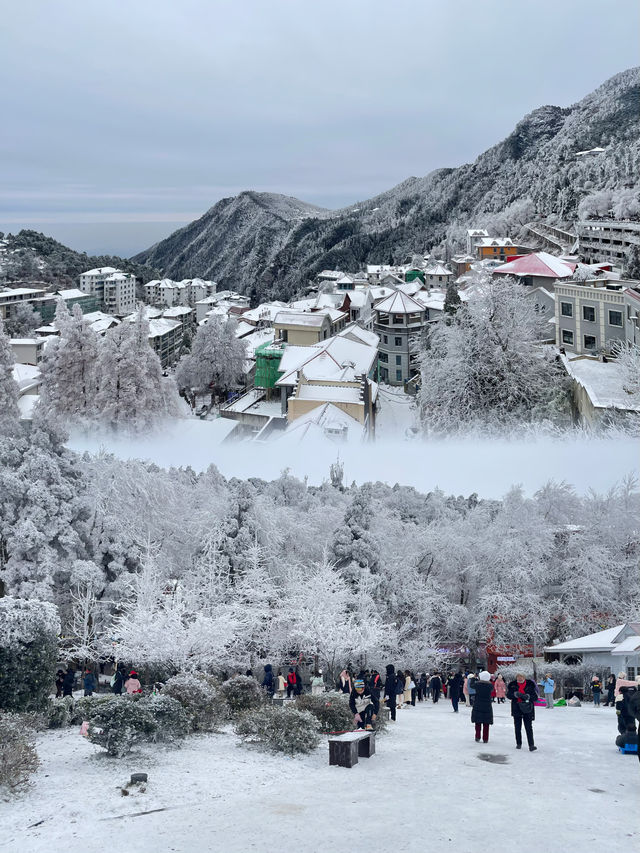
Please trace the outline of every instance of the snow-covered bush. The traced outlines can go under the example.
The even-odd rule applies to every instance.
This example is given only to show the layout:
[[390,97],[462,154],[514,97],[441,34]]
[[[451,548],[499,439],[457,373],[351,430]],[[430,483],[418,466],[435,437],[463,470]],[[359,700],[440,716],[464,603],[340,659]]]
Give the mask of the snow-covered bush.
[[157,730],[157,723],[143,700],[136,700],[126,697],[115,696],[102,703],[97,704],[90,714],[88,736],[90,741],[106,749],[109,755],[121,757],[129,753],[136,743],[153,738]]
[[73,697],[69,696],[52,699],[49,703],[46,710],[47,727],[52,729],[55,728],[63,728],[68,726],[71,722],[75,708]]
[[72,725],[80,725],[83,721],[87,721],[100,705],[112,699],[113,695],[95,695],[80,698],[74,701],[71,706],[69,723]]
[[334,692],[328,692],[320,695],[304,694],[298,697],[296,701],[296,709],[310,712],[318,721],[317,727],[320,732],[327,733],[349,730],[353,728],[353,717],[348,704],[348,698],[345,694]]
[[228,717],[228,707],[224,699],[207,678],[191,673],[180,673],[167,681],[163,689],[163,695],[175,698],[184,708],[189,719],[190,726],[193,731],[215,731],[220,724]]
[[144,706],[151,714],[156,724],[156,730],[152,739],[157,742],[173,742],[186,736],[190,729],[190,722],[186,711],[178,700],[168,695],[158,694],[143,700]]
[[318,719],[308,711],[301,711],[288,707],[267,706],[247,712],[239,718],[235,726],[236,733],[245,741],[259,744],[271,750],[290,754],[310,752],[318,746],[320,737],[317,731]]
[[244,712],[260,707],[265,702],[265,694],[255,678],[239,675],[231,678],[222,684],[220,689],[223,696],[229,707],[232,716],[236,716]]
[[39,766],[39,760],[34,744],[33,732],[21,714],[7,714],[1,713],[0,718],[0,789],[5,789],[12,793],[18,792],[26,787],[30,777]]
[[9,711],[20,711],[45,710],[53,684],[58,647],[57,636],[60,630],[57,609],[54,605],[42,601],[17,599],[7,596],[0,599],[0,708]]

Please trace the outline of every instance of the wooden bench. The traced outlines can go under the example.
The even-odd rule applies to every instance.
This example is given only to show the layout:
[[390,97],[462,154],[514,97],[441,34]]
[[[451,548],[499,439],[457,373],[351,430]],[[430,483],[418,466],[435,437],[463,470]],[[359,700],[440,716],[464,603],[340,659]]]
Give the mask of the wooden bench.
[[329,764],[350,768],[358,763],[359,757],[370,758],[375,752],[375,732],[363,730],[329,737]]

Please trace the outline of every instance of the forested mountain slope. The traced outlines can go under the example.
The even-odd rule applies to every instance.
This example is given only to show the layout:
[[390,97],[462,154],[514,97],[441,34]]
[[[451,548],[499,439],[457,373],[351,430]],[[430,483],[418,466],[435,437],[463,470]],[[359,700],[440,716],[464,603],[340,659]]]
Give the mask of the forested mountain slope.
[[[221,200],[202,217],[133,259],[161,268],[165,274],[178,279],[197,275],[216,279],[221,286],[252,293],[258,298],[291,296],[322,268],[357,269],[365,262],[399,261],[449,240],[451,250],[460,248],[461,233],[470,224],[480,226],[500,215],[502,224],[515,229],[529,218],[539,217],[571,222],[582,198],[598,189],[637,186],[640,161],[640,89],[637,67],[616,75],[572,107],[543,106],[526,116],[506,139],[479,156],[475,162],[452,169],[439,169],[422,178],[412,177],[379,196],[338,211],[326,211],[283,196],[251,192]],[[601,147],[605,152],[591,156],[576,156],[580,151]]]

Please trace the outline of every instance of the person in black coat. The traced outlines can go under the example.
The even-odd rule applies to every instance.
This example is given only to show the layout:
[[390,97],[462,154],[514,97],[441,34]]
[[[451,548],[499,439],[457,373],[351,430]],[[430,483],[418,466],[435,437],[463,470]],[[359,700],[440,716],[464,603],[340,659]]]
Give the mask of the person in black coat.
[[67,671],[64,676],[63,683],[63,696],[73,696],[73,691],[75,683],[75,673],[73,669],[69,667]]
[[56,689],[56,699],[62,696],[64,678],[65,674],[63,670],[58,669],[56,675],[55,685]]
[[423,672],[420,676],[418,683],[418,701],[422,701],[426,699],[427,695],[427,678],[426,673]]
[[510,682],[507,689],[507,698],[511,700],[511,714],[513,718],[516,743],[516,748],[520,749],[522,745],[522,725],[524,725],[530,752],[538,749],[534,744],[533,728],[532,724],[535,718],[535,701],[538,697],[537,687],[531,679],[527,679],[523,674],[519,673],[514,681]]
[[487,743],[489,739],[489,726],[493,724],[493,719],[492,696],[493,686],[491,682],[491,677],[489,671],[482,671],[476,683],[476,692],[474,704],[472,708],[471,719],[472,724],[475,724],[475,738],[476,742],[480,742],[481,728],[482,726],[482,739],[483,743]]
[[442,682],[440,677],[437,673],[432,676],[430,681],[430,685],[432,697],[434,704],[439,701],[440,694],[442,687]]
[[396,687],[395,685],[396,703],[398,708],[402,708],[404,704],[404,687],[406,678],[404,672],[400,670],[396,672]]
[[461,672],[458,672],[451,676],[448,680],[449,697],[453,708],[453,712],[458,713],[458,706],[463,687],[463,677]]
[[614,675],[610,674],[607,679],[605,687],[607,697],[605,703],[604,701],[604,706],[615,705],[615,687],[616,679]]
[[94,691],[96,690],[96,680],[94,675],[88,667],[85,671],[83,678],[84,696],[92,696]]
[[363,679],[356,679],[349,698],[349,706],[351,711],[354,715],[354,721],[356,728],[371,729],[373,723],[376,719],[379,711],[379,700],[375,693],[368,690]]
[[124,684],[124,673],[122,665],[118,665],[113,679],[112,692],[116,695],[121,695],[123,690]]
[[273,672],[271,663],[264,666],[264,677],[261,685],[269,696],[272,696],[274,692],[274,679]]
[[394,665],[390,664],[386,666],[386,676],[384,688],[384,699],[389,707],[391,720],[396,721],[396,678]]

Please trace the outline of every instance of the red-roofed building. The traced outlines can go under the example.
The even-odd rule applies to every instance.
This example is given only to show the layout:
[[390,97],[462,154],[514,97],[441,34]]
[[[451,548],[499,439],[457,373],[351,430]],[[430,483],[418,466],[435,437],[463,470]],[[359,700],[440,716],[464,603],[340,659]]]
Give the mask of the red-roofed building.
[[575,263],[562,260],[557,257],[545,252],[537,252],[522,256],[494,270],[493,276],[511,275],[519,279],[522,284],[530,286],[544,286],[548,287],[555,281],[571,278],[576,267]]

